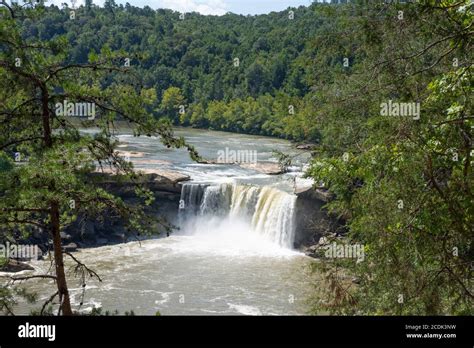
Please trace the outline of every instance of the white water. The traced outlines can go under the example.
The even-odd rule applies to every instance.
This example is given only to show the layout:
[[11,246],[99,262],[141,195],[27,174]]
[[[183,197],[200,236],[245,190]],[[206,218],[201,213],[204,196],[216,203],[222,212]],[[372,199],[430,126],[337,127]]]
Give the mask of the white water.
[[293,245],[295,224],[295,210],[296,196],[292,195],[269,186],[260,187],[249,185],[225,184],[216,185],[184,184],[181,196],[180,221],[184,233],[193,234],[193,231],[198,231],[201,236],[204,230],[208,234],[224,241],[228,238],[234,244],[245,246],[258,248],[260,243],[263,248],[270,243],[282,248],[292,249]]

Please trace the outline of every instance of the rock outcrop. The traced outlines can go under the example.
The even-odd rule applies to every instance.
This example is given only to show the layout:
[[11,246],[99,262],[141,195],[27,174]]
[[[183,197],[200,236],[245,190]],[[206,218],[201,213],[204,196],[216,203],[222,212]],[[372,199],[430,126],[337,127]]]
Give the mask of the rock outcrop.
[[[181,193],[181,186],[177,184],[190,180],[190,176],[178,172],[166,169],[161,169],[148,168],[144,169],[138,169],[135,171],[141,175],[137,182],[144,184],[146,187],[155,192],[161,192]],[[92,174],[98,182],[98,183],[115,192],[119,191],[123,194],[129,189],[135,189],[137,181],[132,181],[126,178],[122,175],[113,171],[108,168],[105,168]]]
[[329,213],[324,207],[332,198],[331,194],[326,190],[319,188],[305,187],[296,190],[297,199],[296,204],[296,230],[294,246],[307,252],[311,257],[312,251],[311,246],[318,245],[321,238],[330,234],[340,234],[344,233],[344,222]]
[[[178,209],[181,192],[181,183],[190,180],[189,176],[175,171],[159,168],[161,169],[150,169],[136,170],[140,175],[137,180],[133,181],[108,169],[90,174],[91,179],[100,187],[131,205],[142,204],[142,200],[137,197],[135,191],[137,181],[152,192],[155,199],[152,204],[144,208],[147,215],[158,217],[165,217],[172,224],[176,223]],[[92,217],[79,216],[77,220],[62,231],[61,235],[64,251],[74,251],[78,248],[91,247],[120,243],[136,238],[143,239],[142,237],[134,236],[132,232],[127,229],[125,220],[104,212],[99,220]],[[42,251],[52,250],[52,242],[47,232],[37,230],[24,242],[38,245]],[[151,227],[154,231],[165,232],[165,228],[160,224]]]
[[317,146],[313,144],[302,144],[295,147],[300,150],[311,150],[315,148]]
[[279,163],[269,162],[258,162],[256,163],[247,163],[241,164],[239,165],[243,168],[254,170],[261,173],[269,175],[276,175],[283,174],[285,170],[281,167]]
[[0,268],[0,272],[10,272],[12,273],[19,272],[27,270],[33,270],[35,269],[31,266],[27,264],[13,259],[9,259],[6,264],[5,264],[1,267]]

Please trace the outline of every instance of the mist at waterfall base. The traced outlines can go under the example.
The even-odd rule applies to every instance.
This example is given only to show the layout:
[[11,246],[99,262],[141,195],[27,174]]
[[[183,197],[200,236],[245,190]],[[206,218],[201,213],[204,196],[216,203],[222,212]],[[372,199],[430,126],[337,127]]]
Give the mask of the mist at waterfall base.
[[256,255],[273,255],[288,256],[298,254],[291,249],[293,245],[295,223],[294,216],[296,197],[287,193],[271,187],[258,187],[250,185],[226,184],[214,185],[192,184],[185,184],[182,190],[180,216],[181,235],[194,237],[191,251],[219,253],[229,256]]
[[[308,313],[307,299],[313,289],[308,273],[311,260],[299,252],[291,249],[295,225],[294,210],[296,197],[290,193],[288,176],[273,177],[233,166],[200,165],[191,161],[185,152],[172,153],[155,139],[131,137],[125,134],[119,136],[123,150],[144,152],[146,159],[137,159],[135,166],[145,168],[155,160],[164,161],[169,168],[189,174],[195,180],[183,185],[181,196],[184,206],[178,213],[179,230],[167,237],[80,250],[72,254],[101,275],[102,283],[91,278],[84,289],[72,274],[74,264],[66,258],[71,299],[74,309],[87,314],[94,306],[121,313],[132,310],[138,315],[154,315],[158,311],[163,315],[299,315]],[[278,139],[205,131],[184,130],[179,132],[209,158],[215,148],[234,147],[238,144],[245,144],[257,150],[264,160],[271,158],[271,148],[287,152],[292,149],[289,143]],[[54,282],[46,279],[31,280],[25,285],[29,291],[38,292],[38,302],[33,306],[21,300],[17,310],[18,314],[29,314],[31,309],[38,309],[51,295],[55,288]],[[36,274],[46,273],[51,265],[47,259],[32,262]]]

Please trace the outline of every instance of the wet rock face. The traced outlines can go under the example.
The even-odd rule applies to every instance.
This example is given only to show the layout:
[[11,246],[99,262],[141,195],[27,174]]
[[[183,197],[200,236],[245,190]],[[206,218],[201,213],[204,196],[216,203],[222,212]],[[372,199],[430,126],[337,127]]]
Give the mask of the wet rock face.
[[344,233],[344,222],[329,214],[323,206],[332,198],[328,193],[320,189],[306,188],[296,192],[297,196],[296,209],[296,226],[294,247],[303,250],[308,250],[311,257],[311,247],[317,245],[322,237],[332,234],[340,234]]
[[70,243],[68,244],[63,246],[63,250],[66,252],[71,252],[76,251],[78,247],[76,243]]

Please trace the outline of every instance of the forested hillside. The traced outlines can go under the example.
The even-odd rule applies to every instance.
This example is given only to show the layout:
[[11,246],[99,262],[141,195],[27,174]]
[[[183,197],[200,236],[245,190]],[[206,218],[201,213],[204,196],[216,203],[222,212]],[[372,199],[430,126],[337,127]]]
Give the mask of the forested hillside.
[[[44,15],[36,22],[25,20],[25,35],[47,41],[59,35],[65,35],[71,46],[68,62],[87,63],[90,52],[99,52],[103,49],[120,50],[130,53],[130,64],[135,68],[144,86],[155,88],[158,98],[155,115],[169,117],[174,123],[215,129],[292,138],[300,140],[318,137],[310,123],[298,118],[302,108],[303,98],[310,90],[310,78],[305,63],[310,40],[329,22],[313,8],[302,7],[268,15],[250,16],[230,14],[223,16],[204,16],[197,13],[182,14],[168,10],[153,10],[149,7],[117,6],[113,1],[107,1],[104,9],[89,3],[75,11],[76,20],[70,20],[70,9],[61,9],[54,6],[46,8]],[[121,83],[112,75],[103,84]],[[179,105],[185,106],[179,114]]]

